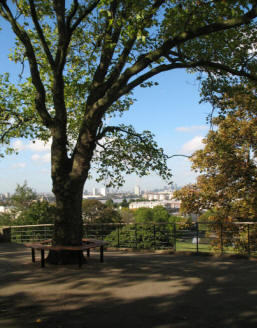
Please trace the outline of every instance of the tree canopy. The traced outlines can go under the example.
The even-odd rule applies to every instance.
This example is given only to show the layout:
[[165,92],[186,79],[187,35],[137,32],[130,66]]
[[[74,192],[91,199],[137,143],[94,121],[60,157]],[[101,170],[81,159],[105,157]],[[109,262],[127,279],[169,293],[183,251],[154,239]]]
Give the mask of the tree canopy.
[[158,205],[153,208],[154,209],[144,207],[136,209],[134,212],[134,217],[135,223],[167,223],[170,217],[170,216],[166,208],[162,206],[158,206]]
[[114,208],[103,203],[98,200],[94,199],[86,199],[88,200],[83,200],[82,205],[82,210],[84,221],[84,222],[89,223],[117,223],[121,221],[121,217],[118,211],[114,209]]
[[[137,86],[145,87],[154,85],[149,79],[162,72],[179,68],[208,73],[207,82],[215,75],[216,84],[222,80],[231,83],[234,74],[236,80],[250,78],[256,81],[256,67],[254,57],[253,45],[256,41],[256,24],[254,20],[257,14],[256,1],[173,1],[157,0],[131,1],[108,0],[83,1],[73,0],[68,6],[63,0],[47,1],[22,0],[8,5],[8,1],[0,1],[0,15],[8,21],[17,39],[15,47],[10,55],[10,59],[27,67],[30,73],[27,77],[25,73],[18,86],[10,83],[8,74],[2,75],[0,80],[1,90],[0,94],[1,114],[0,135],[3,144],[9,144],[12,137],[26,137],[47,140],[52,136],[62,135],[62,157],[76,172],[77,155],[83,147],[83,139],[88,125],[94,126],[94,143],[98,145],[95,151],[94,162],[100,180],[103,179],[111,185],[124,183],[120,172],[127,173],[135,171],[140,175],[148,174],[149,169],[157,170],[163,177],[167,177],[169,170],[164,163],[167,158],[153,140],[153,136],[148,130],[138,135],[131,126],[107,126],[106,117],[124,113],[133,103],[132,90]],[[209,84],[205,81],[205,93],[210,94]]]
[[216,209],[223,213],[224,216],[230,216],[235,219],[257,219],[257,164],[256,160],[257,156],[257,98],[256,89],[252,88],[244,88],[243,93],[241,89],[235,88],[233,96],[229,95],[224,95],[222,103],[222,113],[218,116],[212,119],[214,127],[203,141],[205,145],[204,149],[196,151],[191,157],[192,163],[192,167],[200,172],[196,185],[186,186],[176,193],[176,197],[179,197],[182,201],[182,209],[186,212],[193,212],[197,213],[203,209]]
[[24,181],[23,185],[17,184],[15,191],[11,198],[11,205],[17,208],[17,210],[25,209],[25,208],[29,206],[32,202],[33,201],[37,200],[37,195],[35,191],[30,187],[28,185],[26,181]]
[[36,192],[32,188],[28,186],[26,181],[21,185],[17,184],[15,191],[10,200],[9,205],[9,209],[4,213],[0,214],[0,225],[19,225],[46,224],[53,223],[55,218],[56,212],[56,207],[52,204],[50,204],[46,201],[39,201]]

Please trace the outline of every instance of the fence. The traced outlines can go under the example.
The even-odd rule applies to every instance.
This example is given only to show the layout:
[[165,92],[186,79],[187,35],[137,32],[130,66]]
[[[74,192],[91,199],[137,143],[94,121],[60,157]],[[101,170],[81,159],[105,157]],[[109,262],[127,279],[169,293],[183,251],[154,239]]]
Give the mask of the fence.
[[[84,237],[101,239],[107,241],[110,247],[117,248],[148,249],[169,249],[175,251],[187,251],[199,253],[206,252],[225,254],[227,253],[234,254],[242,254],[250,256],[257,256],[257,223],[249,222],[240,222],[236,223],[229,223],[225,224],[219,223],[197,223],[191,224],[169,223],[129,224],[84,224]],[[40,225],[14,226],[10,227],[11,231],[11,242],[22,243],[34,241],[40,241],[52,238],[53,225]]]
[[53,229],[53,225],[51,224],[46,224],[42,225],[29,225],[11,226],[10,228],[11,242],[19,243],[38,242],[48,239],[52,239]]

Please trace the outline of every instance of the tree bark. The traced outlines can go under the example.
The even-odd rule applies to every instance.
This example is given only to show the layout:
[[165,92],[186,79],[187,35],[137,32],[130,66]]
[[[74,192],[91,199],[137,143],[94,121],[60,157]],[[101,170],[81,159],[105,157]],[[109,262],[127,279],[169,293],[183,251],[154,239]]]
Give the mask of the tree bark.
[[[61,183],[54,188],[56,199],[56,208],[57,208],[53,234],[52,245],[60,245],[77,246],[82,244],[83,231],[82,210],[81,211],[82,205],[83,184],[67,183],[67,180],[65,184]],[[78,263],[78,253],[74,251],[59,251],[61,252],[50,251],[47,258],[47,262],[53,264],[69,264]]]
[[[95,131],[85,129],[84,134],[80,135],[79,141],[76,146],[72,158],[67,157],[66,143],[65,132],[58,130],[54,131],[53,141],[51,150],[52,164],[52,170],[53,192],[56,198],[56,215],[53,234],[52,245],[78,246],[82,245],[83,231],[82,208],[82,201],[84,184],[87,179],[91,161],[95,147]],[[47,260],[48,263],[57,264],[67,264],[78,263],[78,252],[72,251],[50,251]]]

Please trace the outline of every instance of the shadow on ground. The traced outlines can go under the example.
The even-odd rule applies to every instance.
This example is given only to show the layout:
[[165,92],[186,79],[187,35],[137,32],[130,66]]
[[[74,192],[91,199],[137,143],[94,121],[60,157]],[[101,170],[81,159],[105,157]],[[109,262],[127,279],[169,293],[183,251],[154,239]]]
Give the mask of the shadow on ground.
[[220,327],[224,328],[257,327],[257,262],[241,259],[172,255],[138,254],[107,253],[105,257],[105,263],[99,263],[99,254],[93,254],[87,263],[80,269],[76,266],[54,266],[48,265],[42,270],[39,260],[35,263],[31,263],[30,252],[21,245],[7,244],[0,244],[0,326],[4,328],[28,328],[32,327],[53,328],[66,328],[70,327],[79,328],[112,327],[185,328],[194,327],[215,328]]

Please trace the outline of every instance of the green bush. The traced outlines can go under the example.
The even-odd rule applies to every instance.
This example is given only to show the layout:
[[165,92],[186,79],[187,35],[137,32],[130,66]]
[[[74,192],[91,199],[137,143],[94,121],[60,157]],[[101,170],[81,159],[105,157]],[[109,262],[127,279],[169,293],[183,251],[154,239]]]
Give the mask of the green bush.
[[138,249],[161,249],[173,247],[173,239],[172,226],[167,224],[131,224],[123,226],[118,227],[108,235],[105,239],[111,247],[122,247]]

